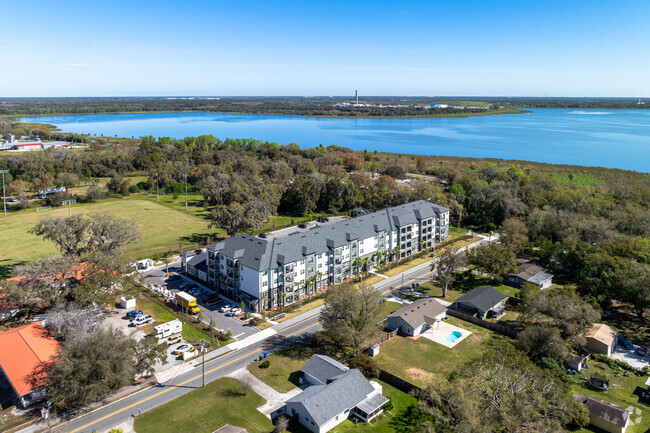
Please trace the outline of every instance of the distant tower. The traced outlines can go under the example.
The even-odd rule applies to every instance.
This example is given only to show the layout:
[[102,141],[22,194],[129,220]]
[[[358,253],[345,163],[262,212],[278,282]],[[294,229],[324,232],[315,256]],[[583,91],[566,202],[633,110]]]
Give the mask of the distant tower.
[[357,106],[359,102],[358,101],[358,90],[355,90],[355,102]]

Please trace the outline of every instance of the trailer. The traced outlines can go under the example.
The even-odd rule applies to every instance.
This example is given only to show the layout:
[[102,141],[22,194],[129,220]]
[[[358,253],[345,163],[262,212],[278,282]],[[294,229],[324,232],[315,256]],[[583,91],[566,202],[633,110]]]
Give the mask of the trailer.
[[156,336],[156,338],[161,339],[166,338],[172,335],[182,332],[182,324],[180,320],[176,319],[175,320],[168,322],[162,324],[154,327],[153,330]]

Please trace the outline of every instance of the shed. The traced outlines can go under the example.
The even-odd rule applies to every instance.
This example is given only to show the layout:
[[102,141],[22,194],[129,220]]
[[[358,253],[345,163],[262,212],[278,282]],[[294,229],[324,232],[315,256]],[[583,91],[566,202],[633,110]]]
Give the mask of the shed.
[[375,343],[368,348],[368,355],[372,357],[376,356],[379,354],[380,348],[379,344],[377,344]]
[[615,329],[610,327],[607,325],[598,323],[600,324],[594,324],[592,328],[586,333],[586,346],[587,350],[609,356],[611,355],[616,346],[618,333]]
[[121,297],[121,308],[128,309],[135,309],[136,307],[136,302],[135,298],[129,298]]
[[569,355],[565,360],[565,362],[566,366],[572,370],[578,371],[578,372],[583,370],[584,366],[587,361],[587,357],[579,355]]

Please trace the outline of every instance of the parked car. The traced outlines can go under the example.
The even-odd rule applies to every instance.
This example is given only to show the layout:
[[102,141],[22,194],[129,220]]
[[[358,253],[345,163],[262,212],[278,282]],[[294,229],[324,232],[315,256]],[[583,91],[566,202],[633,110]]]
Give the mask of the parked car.
[[178,343],[182,341],[182,335],[180,334],[176,334],[167,338],[166,341],[167,344],[170,345]]
[[11,198],[10,201],[10,202],[14,203],[18,201],[18,199],[14,197],[15,198]]
[[626,338],[619,336],[618,339],[618,344],[622,346],[627,350],[634,350],[635,346],[626,339]]
[[146,315],[141,315],[137,316],[131,320],[131,325],[134,326],[140,326],[148,324],[155,322],[154,321],[153,317]]
[[258,235],[258,237],[263,238],[267,238],[268,236],[268,234],[266,233],[262,233]]
[[172,281],[179,280],[181,278],[178,274],[174,274],[167,278],[168,281]]
[[304,229],[308,227],[307,224],[303,223],[302,223],[298,225],[298,227]]
[[239,308],[236,308],[232,309],[225,315],[233,317],[242,313],[242,310]]
[[639,346],[637,349],[637,354],[642,357],[647,357],[650,352],[650,348],[645,346]]
[[173,356],[174,355],[179,355],[190,350],[191,348],[191,346],[187,344],[182,344],[178,346],[172,351]]
[[143,315],[144,315],[143,311],[139,310],[134,310],[126,313],[126,317],[130,319],[132,319],[138,316]]
[[230,305],[226,305],[222,307],[221,307],[219,311],[223,313],[226,313],[230,311],[232,307]]

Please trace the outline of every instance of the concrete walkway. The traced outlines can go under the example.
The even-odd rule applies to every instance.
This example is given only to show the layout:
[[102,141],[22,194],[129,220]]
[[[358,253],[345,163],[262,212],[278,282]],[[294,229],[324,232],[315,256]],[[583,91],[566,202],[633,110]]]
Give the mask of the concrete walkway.
[[266,400],[266,403],[258,408],[256,409],[267,417],[272,419],[272,414],[284,406],[286,401],[303,391],[299,388],[295,388],[287,393],[280,393],[250,373],[247,368],[243,368],[228,375],[230,377],[237,379],[242,382],[245,382],[250,388],[252,390]]

